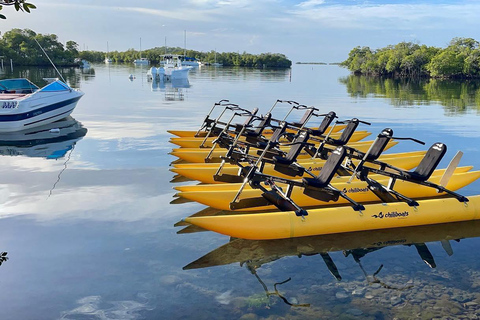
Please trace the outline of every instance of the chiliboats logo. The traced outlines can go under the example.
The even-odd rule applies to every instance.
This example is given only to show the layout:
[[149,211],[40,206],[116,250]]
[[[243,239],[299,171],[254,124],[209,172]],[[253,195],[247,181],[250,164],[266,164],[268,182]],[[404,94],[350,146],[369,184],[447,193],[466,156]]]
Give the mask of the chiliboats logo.
[[350,189],[345,188],[342,190],[344,194],[345,193],[364,193],[369,192],[369,187],[361,188],[355,187],[357,188],[348,188]]
[[391,211],[393,212],[388,212],[384,214],[385,213],[381,212],[378,214],[376,214],[372,215],[372,217],[381,219],[386,218],[403,218],[408,217],[409,213],[408,211],[399,212],[395,211]]

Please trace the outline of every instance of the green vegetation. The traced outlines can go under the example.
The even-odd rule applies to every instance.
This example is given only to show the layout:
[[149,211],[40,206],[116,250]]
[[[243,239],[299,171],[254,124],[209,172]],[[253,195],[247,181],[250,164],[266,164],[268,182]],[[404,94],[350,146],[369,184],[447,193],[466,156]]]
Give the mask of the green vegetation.
[[402,42],[394,46],[391,45],[377,50],[372,50],[368,47],[357,47],[351,50],[347,59],[340,64],[357,74],[393,77],[421,77],[444,78],[476,78],[480,77],[480,43],[472,38],[453,38],[447,48],[443,48],[430,47],[409,42]]
[[57,35],[45,35],[37,34],[33,31],[28,29],[13,29],[4,33],[0,41],[0,55],[13,60],[16,65],[34,66],[46,66],[50,64],[36,43],[34,39],[36,39],[48,54],[56,65],[63,66],[75,65],[74,60],[79,54],[78,49],[78,44],[73,41],[68,41],[65,47],[58,40]]
[[[285,55],[281,54],[263,53],[265,54],[255,55],[247,53],[220,53],[216,52],[216,61],[226,66],[252,67],[259,68],[287,68],[291,67],[292,62],[287,59]],[[141,57],[146,58],[153,64],[158,64],[161,59],[160,55],[167,54],[175,54],[184,55],[184,49],[177,47],[156,47],[141,52],[131,49],[124,52],[113,51],[109,52],[109,56],[114,62],[123,63],[129,63],[136,59]],[[202,52],[191,50],[186,50],[186,56],[195,58],[200,61],[211,63],[215,62],[215,51],[206,52]],[[102,62],[106,56],[106,52],[94,51],[82,51],[78,56],[91,62]]]
[[[34,38],[40,43],[55,64],[59,66],[70,66],[75,65],[75,58],[85,59],[91,62],[103,62],[106,56],[106,52],[96,51],[79,51],[77,42],[71,41],[67,41],[65,46],[59,42],[56,35],[45,35],[37,34],[33,31],[28,29],[13,29],[4,33],[0,41],[0,55],[8,59],[13,59],[16,65],[33,66],[38,66],[49,65],[48,61],[36,44]],[[193,57],[200,61],[214,63],[216,54],[216,61],[226,66],[252,67],[259,68],[290,68],[292,63],[285,55],[268,53],[257,55],[246,53],[228,53],[202,52],[191,50],[187,50],[185,54],[189,57]],[[176,47],[156,47],[156,48],[145,50],[141,52],[131,49],[124,52],[113,51],[108,54],[113,61],[119,63],[130,63],[134,60],[141,57],[148,58],[152,64],[159,64],[162,54],[184,54],[184,49]]]
[[[30,3],[25,2],[25,0],[0,0],[0,10],[2,10],[4,6],[12,6],[14,7],[16,11],[21,11],[29,13],[31,9],[36,9],[36,6]],[[0,14],[0,19],[6,19],[6,15]]]

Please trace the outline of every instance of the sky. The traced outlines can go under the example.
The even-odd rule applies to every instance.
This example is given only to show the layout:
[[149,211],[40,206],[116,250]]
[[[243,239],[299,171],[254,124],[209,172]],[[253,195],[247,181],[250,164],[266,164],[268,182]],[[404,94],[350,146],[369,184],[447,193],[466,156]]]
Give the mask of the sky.
[[107,51],[107,42],[109,51],[124,51],[130,48],[142,50],[165,45],[181,47],[201,51],[264,53],[282,53],[294,62],[339,62],[346,59],[350,50],[357,46],[367,46],[376,49],[406,41],[444,48],[455,37],[468,37],[480,41],[480,0],[449,1],[445,0],[362,1],[358,0],[186,0],[128,0],[28,0],[38,7],[29,14],[17,12],[9,6],[1,11],[8,18],[0,21],[1,34],[13,28],[29,29],[42,34],[56,34],[62,43],[72,40],[78,43],[81,50]]

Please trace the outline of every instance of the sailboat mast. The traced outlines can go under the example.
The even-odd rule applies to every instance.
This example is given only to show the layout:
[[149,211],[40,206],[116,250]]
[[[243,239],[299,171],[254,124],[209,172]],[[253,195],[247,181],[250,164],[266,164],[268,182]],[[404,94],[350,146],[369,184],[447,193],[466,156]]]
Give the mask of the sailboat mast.
[[184,30],[184,56],[186,56],[186,30]]

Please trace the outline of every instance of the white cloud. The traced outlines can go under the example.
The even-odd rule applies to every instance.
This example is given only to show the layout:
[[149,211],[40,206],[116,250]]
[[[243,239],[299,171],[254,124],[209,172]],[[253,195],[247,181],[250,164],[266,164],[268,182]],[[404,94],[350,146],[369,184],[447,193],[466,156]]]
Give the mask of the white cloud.
[[445,22],[454,20],[465,22],[477,22],[475,13],[480,9],[480,3],[473,3],[466,5],[442,5],[420,4],[395,4],[373,5],[353,5],[349,6],[341,5],[322,6],[321,8],[312,8],[298,5],[296,9],[291,12],[298,18],[306,19],[317,22],[323,27],[346,29],[362,28],[369,29],[401,29],[436,28],[441,26],[445,26]]
[[310,0],[302,2],[295,6],[297,6],[301,8],[305,8],[307,9],[321,5],[325,3],[325,0]]
[[[351,48],[357,45],[380,47],[406,40],[417,40],[428,45],[443,46],[456,36],[475,38],[480,25],[476,13],[480,11],[480,2],[472,1],[445,3],[403,3],[399,1],[389,4],[357,1],[332,2],[323,0],[308,0],[293,2],[289,0],[266,0],[262,1],[248,0],[180,0],[172,2],[145,0],[136,4],[126,0],[94,2],[47,0],[37,4],[38,9],[28,15],[15,13],[8,14],[8,19],[2,22],[2,31],[14,28],[29,28],[41,33],[55,33],[61,41],[73,40],[93,50],[105,50],[105,42],[109,41],[111,50],[125,50],[134,47],[141,35],[143,49],[161,45],[166,36],[170,46],[183,46],[183,31],[188,30],[188,47],[201,51],[209,51],[215,48],[220,52],[281,52],[294,60],[309,55],[316,56],[323,55],[334,61],[343,59]],[[43,23],[44,21],[56,21],[55,25]],[[84,22],[88,16],[88,25]]]

